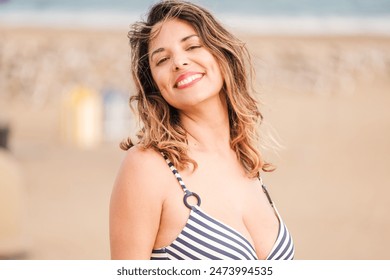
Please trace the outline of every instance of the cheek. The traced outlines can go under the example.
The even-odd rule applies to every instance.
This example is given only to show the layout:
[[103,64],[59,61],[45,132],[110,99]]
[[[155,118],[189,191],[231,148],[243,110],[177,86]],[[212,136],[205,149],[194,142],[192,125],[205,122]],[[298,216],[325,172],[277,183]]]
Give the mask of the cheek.
[[166,101],[171,105],[170,99],[169,88],[169,77],[168,77],[165,75],[164,75],[163,71],[157,71],[153,73],[152,72],[152,77],[154,81],[154,82],[161,94],[165,101]]
[[217,71],[216,69],[217,74],[220,78],[222,81],[223,83],[224,80],[221,68],[219,65],[219,64],[216,65]]
[[161,69],[157,69],[159,70],[153,70],[152,73],[152,77],[155,83],[159,89],[161,91],[166,90],[169,86],[169,73],[167,70]]
[[152,71],[152,78],[154,83],[161,92],[162,80],[160,73],[157,71]]
[[216,62],[214,65],[214,69],[216,77],[217,78],[220,85],[222,88],[222,86],[225,81],[224,80],[224,76],[220,65]]
[[220,64],[218,63],[218,59],[210,54],[209,63],[210,67],[213,71],[215,75],[223,81],[223,76]]

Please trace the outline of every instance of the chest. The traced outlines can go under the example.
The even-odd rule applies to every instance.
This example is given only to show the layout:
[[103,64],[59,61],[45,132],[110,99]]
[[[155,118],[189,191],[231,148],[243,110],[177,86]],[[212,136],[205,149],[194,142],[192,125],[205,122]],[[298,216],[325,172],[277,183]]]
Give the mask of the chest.
[[254,192],[261,196],[261,186],[258,178],[249,178],[246,174],[244,169],[236,158],[221,158],[210,156],[197,157],[198,168],[193,172],[186,170],[182,171],[181,174],[185,184],[189,190],[198,194],[202,200],[202,208],[211,214],[221,216],[225,216],[230,219],[242,217],[245,213],[245,206],[252,208],[256,206],[257,202],[252,199]]
[[[199,165],[195,172],[182,171],[181,174],[183,181],[187,189],[198,194],[201,200],[201,209],[210,216],[233,228],[242,235],[255,247],[258,252],[259,258],[265,258],[267,253],[271,248],[275,240],[278,230],[278,220],[271,206],[263,193],[259,180],[256,178],[252,179],[247,177],[241,167],[234,162],[207,160],[203,162],[198,162]],[[189,210],[183,203],[183,192],[176,181],[177,188],[173,189],[165,204],[162,219],[160,233],[162,238],[160,244],[165,245],[170,244],[178,234],[184,228],[188,218]],[[189,199],[189,203],[193,205],[197,203],[196,199]]]

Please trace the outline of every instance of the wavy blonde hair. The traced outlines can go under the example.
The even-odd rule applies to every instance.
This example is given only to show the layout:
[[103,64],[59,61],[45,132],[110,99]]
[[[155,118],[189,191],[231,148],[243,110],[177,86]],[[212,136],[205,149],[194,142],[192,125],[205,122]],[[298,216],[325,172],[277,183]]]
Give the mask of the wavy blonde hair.
[[137,144],[145,149],[150,148],[165,154],[179,170],[184,169],[191,163],[196,170],[198,164],[188,156],[188,149],[186,132],[180,121],[178,110],[167,103],[162,96],[152,77],[149,63],[148,50],[149,42],[156,33],[151,31],[156,24],[172,19],[179,19],[187,22],[193,26],[205,47],[214,55],[219,63],[224,80],[223,91],[226,97],[230,126],[230,144],[249,177],[253,178],[259,175],[259,170],[270,171],[274,169],[272,165],[264,162],[257,148],[259,137],[257,129],[263,118],[258,108],[258,104],[251,92],[253,68],[251,62],[250,56],[244,44],[229,32],[205,9],[189,2],[168,0],[159,2],[152,6],[145,22],[137,22],[131,26],[128,36],[130,40],[131,52],[131,69],[137,93],[130,97],[130,105],[136,101],[140,122],[144,125],[137,134],[137,143],[128,138],[122,142],[120,146],[124,151]]

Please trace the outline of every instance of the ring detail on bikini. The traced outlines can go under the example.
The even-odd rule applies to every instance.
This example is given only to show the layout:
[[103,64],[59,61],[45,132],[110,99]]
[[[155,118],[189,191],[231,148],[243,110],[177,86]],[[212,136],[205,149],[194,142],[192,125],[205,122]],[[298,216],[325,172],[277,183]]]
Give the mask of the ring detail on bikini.
[[189,204],[187,200],[188,200],[189,197],[194,196],[197,200],[196,206],[200,206],[201,202],[201,199],[199,195],[193,192],[187,190],[185,193],[184,198],[183,196],[183,201],[186,207],[190,209],[192,209],[193,206]]

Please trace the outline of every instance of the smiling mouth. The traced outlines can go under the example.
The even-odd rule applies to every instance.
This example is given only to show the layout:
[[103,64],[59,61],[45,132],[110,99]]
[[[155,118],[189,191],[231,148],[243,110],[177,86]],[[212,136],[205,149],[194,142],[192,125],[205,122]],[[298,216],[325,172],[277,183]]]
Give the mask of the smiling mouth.
[[203,77],[203,74],[198,73],[193,75],[192,75],[182,80],[181,80],[175,84],[175,88],[184,88],[191,85],[199,80]]

